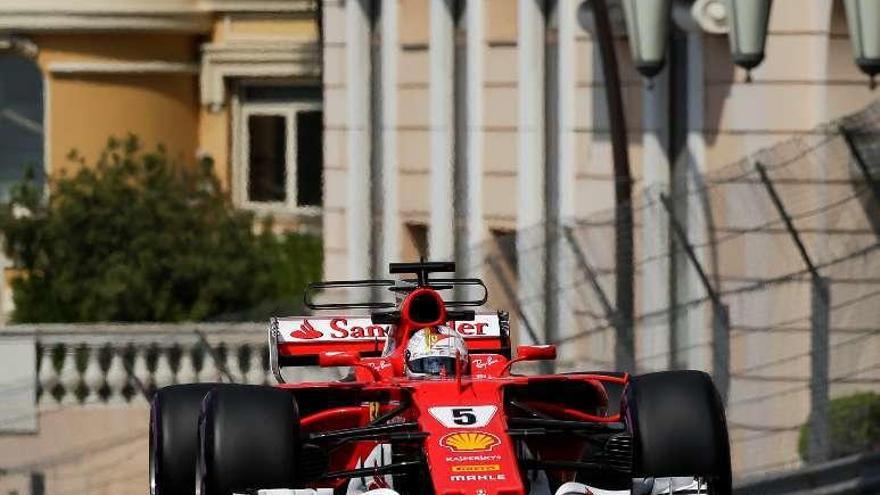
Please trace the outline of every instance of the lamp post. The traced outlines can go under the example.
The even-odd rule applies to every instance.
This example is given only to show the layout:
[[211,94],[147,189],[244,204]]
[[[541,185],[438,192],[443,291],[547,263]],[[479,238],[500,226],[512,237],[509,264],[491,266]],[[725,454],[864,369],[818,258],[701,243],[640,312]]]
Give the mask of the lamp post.
[[880,3],[875,0],[845,0],[845,7],[849,31],[855,62],[860,69],[870,77],[870,87],[874,89],[875,85],[874,77],[880,72]]
[[592,24],[600,56],[604,81],[612,150],[615,190],[615,291],[616,319],[613,323],[615,330],[615,367],[622,371],[635,372],[635,353],[633,328],[634,310],[633,222],[632,217],[632,182],[629,160],[625,118],[618,63],[614,47],[613,35],[606,0],[587,0],[580,5],[579,16],[582,24],[586,26]]
[[[616,333],[615,362],[618,369],[631,371],[635,369],[634,324],[634,291],[632,187],[625,119],[620,83],[619,67],[615,52],[613,36],[606,0],[585,0],[579,12],[582,24],[592,24],[600,56],[605,85],[615,182],[615,289],[616,319],[614,323]],[[655,76],[664,67],[672,4],[671,0],[622,0],[634,63],[640,73],[648,78]],[[733,7],[739,9],[741,23],[758,22],[761,26],[739,26],[740,32],[731,37],[735,61],[748,69],[757,66],[762,60],[771,0],[727,0],[731,3],[743,4]]]
[[765,56],[764,52],[768,28],[769,16],[772,0],[726,0],[729,23],[729,29],[728,34],[732,56],[734,63],[747,71],[747,81],[751,80],[750,71],[762,62]]

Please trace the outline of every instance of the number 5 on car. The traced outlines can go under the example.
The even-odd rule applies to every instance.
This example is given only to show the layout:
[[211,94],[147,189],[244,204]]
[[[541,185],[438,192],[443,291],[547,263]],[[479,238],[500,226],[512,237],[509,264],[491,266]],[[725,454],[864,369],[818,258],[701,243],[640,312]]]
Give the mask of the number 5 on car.
[[429,410],[430,414],[445,427],[450,428],[481,428],[486,426],[491,420],[495,414],[497,407],[493,405],[482,405],[480,406],[445,406],[431,407]]

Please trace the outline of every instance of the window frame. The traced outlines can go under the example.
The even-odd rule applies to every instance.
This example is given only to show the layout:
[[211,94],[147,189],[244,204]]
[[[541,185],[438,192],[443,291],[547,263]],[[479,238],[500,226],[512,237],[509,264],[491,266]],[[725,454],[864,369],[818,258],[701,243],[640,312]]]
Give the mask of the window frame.
[[[247,101],[237,96],[235,103],[234,144],[233,171],[233,198],[236,205],[260,213],[284,215],[321,216],[322,206],[298,206],[297,175],[298,170],[297,155],[296,117],[299,112],[308,111],[323,111],[323,104],[319,101]],[[285,177],[285,201],[251,201],[248,194],[248,181],[250,174],[250,137],[249,120],[251,116],[268,116],[283,117],[285,121],[286,138],[285,153],[286,160]]]

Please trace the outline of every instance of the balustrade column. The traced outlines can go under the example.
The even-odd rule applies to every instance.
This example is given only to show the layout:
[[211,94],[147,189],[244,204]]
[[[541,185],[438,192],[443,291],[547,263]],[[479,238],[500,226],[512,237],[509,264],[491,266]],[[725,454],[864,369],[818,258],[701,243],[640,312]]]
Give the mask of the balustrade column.
[[38,379],[41,390],[38,405],[42,407],[48,406],[56,403],[56,399],[52,393],[59,382],[59,376],[52,359],[52,348],[48,346],[42,346],[42,354],[40,367],[38,373]]
[[60,382],[64,389],[64,393],[62,397],[61,404],[66,406],[76,404],[78,401],[76,395],[78,387],[81,382],[81,377],[76,365],[75,347],[71,346],[67,346],[65,350],[64,359],[60,375]]
[[259,385],[266,383],[266,372],[263,367],[261,352],[263,346],[251,346],[249,356],[249,366],[245,377],[245,381],[250,384]]
[[146,354],[149,349],[145,347],[140,349],[136,349],[135,354],[133,369],[134,378],[139,382],[143,390],[137,389],[132,398],[132,403],[143,403],[146,399],[143,394],[143,391],[148,391],[150,390],[153,384],[151,373],[147,365]]
[[198,382],[198,375],[193,363],[192,354],[192,349],[188,346],[183,346],[181,349],[181,356],[177,373],[177,383],[194,383]]
[[[109,404],[120,406],[127,404],[126,393],[133,389],[130,404],[144,405],[149,394],[160,388],[177,383],[217,382],[228,381],[222,370],[228,370],[235,383],[265,384],[270,382],[269,372],[264,366],[264,358],[268,350],[256,328],[246,328],[234,333],[223,324],[203,324],[212,335],[213,348],[198,343],[196,336],[188,329],[175,330],[157,329],[158,324],[129,324],[123,325],[95,324],[58,327],[53,325],[35,330],[35,351],[39,356],[35,377],[40,395],[29,397],[28,401],[35,401],[39,407],[45,408],[59,403],[64,406],[78,405]],[[155,365],[152,370],[148,361],[156,351]],[[198,368],[196,350],[204,355]],[[218,337],[230,334],[230,339],[213,341]],[[63,350],[60,360],[52,358],[59,350]],[[179,349],[180,359],[176,363],[173,356]],[[224,346],[228,352],[215,352]]]
[[206,350],[203,357],[202,366],[199,372],[199,382],[219,382],[221,378],[220,370],[214,358],[214,354]]
[[245,383],[244,372],[241,366],[240,357],[240,346],[230,345],[227,348],[226,358],[227,368],[234,383]]
[[112,355],[105,379],[109,389],[108,404],[120,405],[125,403],[124,390],[129,378],[124,366],[123,361],[122,353],[124,349],[119,347],[111,349]]
[[87,366],[84,373],[83,378],[87,391],[84,401],[86,403],[96,403],[101,401],[100,393],[105,383],[104,374],[99,362],[101,349],[98,347],[93,347],[88,350]]
[[175,381],[174,373],[171,367],[168,355],[170,349],[166,347],[159,347],[156,368],[153,377],[156,389],[164,387],[173,384]]

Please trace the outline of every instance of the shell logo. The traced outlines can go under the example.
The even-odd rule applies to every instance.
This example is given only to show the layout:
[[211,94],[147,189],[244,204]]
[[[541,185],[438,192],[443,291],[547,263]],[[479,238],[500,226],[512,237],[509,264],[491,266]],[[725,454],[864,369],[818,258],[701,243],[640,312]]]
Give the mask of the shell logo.
[[454,452],[483,452],[490,451],[496,446],[500,444],[500,439],[493,434],[484,432],[458,432],[448,434],[441,438],[440,444],[448,448]]

